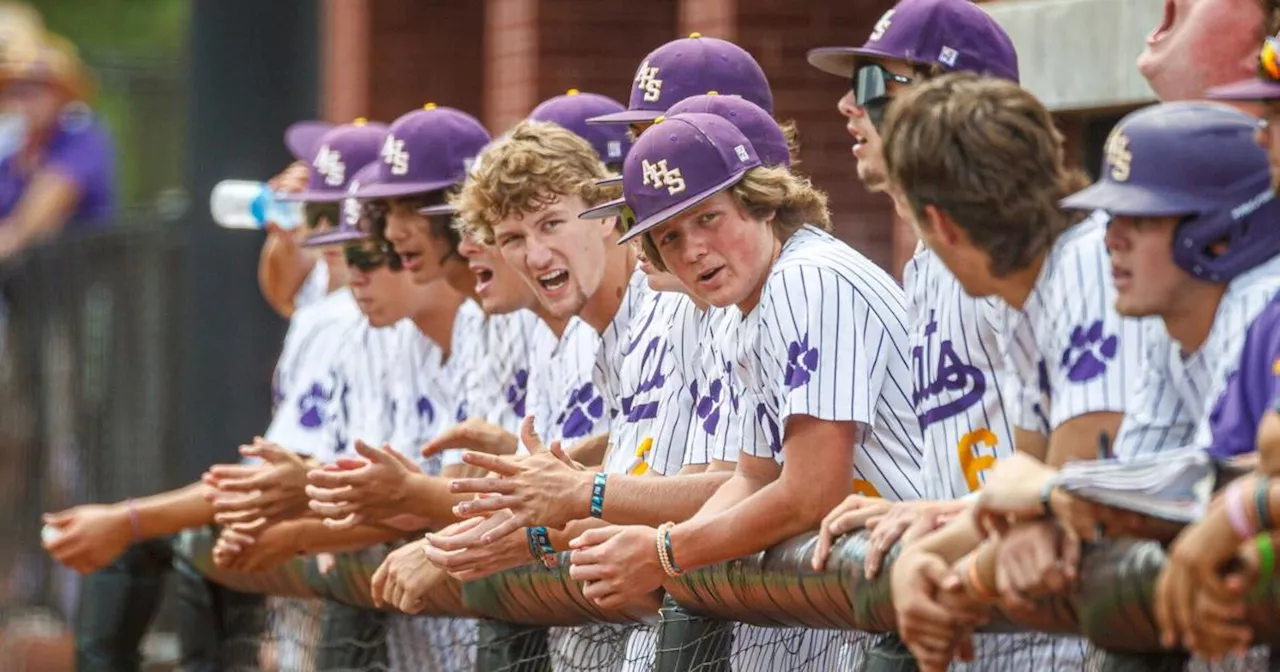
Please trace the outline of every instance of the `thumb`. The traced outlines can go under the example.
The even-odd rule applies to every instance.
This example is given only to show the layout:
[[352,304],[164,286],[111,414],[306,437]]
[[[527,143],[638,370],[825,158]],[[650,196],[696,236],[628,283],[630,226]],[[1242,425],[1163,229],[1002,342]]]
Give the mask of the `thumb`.
[[413,471],[418,469],[417,464],[409,458],[395,450],[388,443],[382,447],[382,452],[391,457],[394,461],[407,470]]
[[535,430],[535,418],[531,415],[527,415],[522,422],[520,430],[520,435],[521,441],[524,446],[531,454],[546,450]]
[[936,557],[922,565],[922,571],[928,581],[942,591],[952,591],[961,588],[961,582],[952,570],[943,562]]
[[255,441],[254,445],[241,452],[245,454],[260,457],[267,462],[271,464],[280,464],[291,460],[294,456],[293,454],[277,444],[259,440]]
[[565,464],[576,469],[581,468],[578,464],[564,452],[561,442],[558,439],[552,442],[549,448],[552,455]]
[[363,457],[371,463],[385,463],[389,458],[381,451],[373,448],[363,441],[358,439],[354,443],[354,447],[357,453]]
[[324,468],[325,471],[345,471],[357,469],[366,465],[368,463],[364,460],[344,457],[336,459],[333,464],[327,465]]
[[72,510],[67,510],[59,512],[44,514],[42,518],[44,523],[60,528],[71,522],[73,518]]

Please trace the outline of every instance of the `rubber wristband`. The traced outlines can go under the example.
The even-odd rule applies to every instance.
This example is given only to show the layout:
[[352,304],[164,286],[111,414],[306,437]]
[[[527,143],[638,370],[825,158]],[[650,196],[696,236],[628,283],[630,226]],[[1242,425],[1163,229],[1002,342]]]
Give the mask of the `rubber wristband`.
[[1255,506],[1257,514],[1257,521],[1259,530],[1269,530],[1272,525],[1271,517],[1269,507],[1269,500],[1270,488],[1269,479],[1265,477],[1260,477],[1255,488]]
[[558,565],[558,557],[554,548],[551,543],[548,530],[545,526],[539,526],[534,528],[535,532],[535,536],[540,552],[540,561],[546,569],[555,569]]
[[602,518],[607,477],[606,473],[602,472],[595,475],[593,484],[590,507],[590,515],[595,518]]
[[1273,578],[1276,566],[1276,555],[1273,541],[1269,533],[1264,533],[1256,536],[1254,540],[1259,557],[1259,573],[1258,582],[1253,591],[1254,595],[1267,592]]
[[1225,511],[1229,522],[1232,528],[1241,540],[1247,539],[1255,534],[1256,530],[1250,528],[1250,522],[1245,508],[1246,504],[1242,481],[1237,478],[1228,488],[1224,496]]
[[972,555],[967,562],[966,573],[966,584],[970,589],[972,595],[980,602],[993,602],[998,599],[998,595],[983,582],[978,568],[977,555]]
[[684,572],[675,561],[671,545],[671,530],[674,525],[667,527],[664,532],[663,538],[667,560],[670,566],[673,577],[682,576]]
[[541,562],[542,560],[539,545],[536,534],[536,528],[532,527],[528,527],[527,532],[529,549],[532,557],[535,561]]
[[143,541],[139,516],[132,499],[126,499],[126,505],[130,519],[132,535],[132,542],[137,543]]

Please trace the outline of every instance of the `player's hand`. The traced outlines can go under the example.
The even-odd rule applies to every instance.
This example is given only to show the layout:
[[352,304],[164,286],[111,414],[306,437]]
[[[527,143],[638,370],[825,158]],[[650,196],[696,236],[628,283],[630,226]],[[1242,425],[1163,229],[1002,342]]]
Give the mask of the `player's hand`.
[[965,508],[965,503],[957,501],[930,501],[900,502],[892,504],[888,511],[867,521],[867,527],[871,532],[865,562],[865,578],[872,581],[878,576],[884,560],[895,545],[900,541],[905,545],[937,528],[939,517],[945,513]]
[[422,472],[415,462],[386,445],[376,450],[358,439],[354,448],[363,460],[341,458],[335,466],[310,471],[307,475],[310,482],[304,491],[311,500],[309,508],[325,518],[325,525],[333,529],[347,529],[367,520],[382,520],[403,513],[403,506],[407,497],[410,477]]
[[[1226,574],[1228,564],[1242,547],[1239,539],[1227,520],[1225,507],[1220,499],[1214,499],[1202,521],[1187,527],[1168,549],[1166,562],[1156,583],[1154,610],[1163,645],[1170,649],[1179,645],[1194,651],[1199,648],[1196,615],[1197,594],[1204,594],[1203,600],[1223,607],[1224,618],[1237,614],[1243,620],[1243,595],[1247,580],[1239,574]],[[1245,629],[1236,634],[1242,639],[1246,638]],[[1234,609],[1225,608],[1234,604]]]
[[214,489],[207,496],[215,508],[215,522],[221,525],[244,523],[263,518],[270,522],[278,522],[302,515],[307,510],[307,500],[304,490],[308,465],[300,456],[260,437],[255,437],[253,444],[239,447],[243,457],[259,457],[266,463],[259,465],[215,465],[201,478],[204,483]]
[[458,517],[488,516],[504,509],[514,514],[506,523],[491,530],[486,537],[489,541],[508,535],[517,528],[541,525],[558,529],[572,521],[589,517],[591,496],[594,474],[575,468],[573,461],[566,456],[555,441],[550,448],[543,448],[533,428],[533,417],[526,417],[521,427],[521,436],[531,453],[522,457],[502,457],[470,452],[464,455],[464,462],[484,469],[498,476],[453,480],[450,492],[484,494],[490,496],[458,503],[453,510]]
[[371,595],[376,607],[389,606],[409,614],[419,614],[427,605],[426,596],[438,586],[448,580],[446,573],[432,564],[424,550],[428,544],[424,541],[417,541],[405,545],[387,555],[372,577],[371,584]]
[[132,523],[126,506],[119,504],[105,505],[85,505],[42,516],[44,523],[58,529],[60,533],[53,541],[43,544],[45,549],[56,561],[81,574],[87,574],[100,570],[118,558],[132,542]]
[[518,449],[518,438],[509,432],[480,418],[473,417],[446,429],[421,447],[421,453],[425,458],[450,450],[466,450],[494,455],[513,455]]
[[268,186],[272,191],[280,193],[296,193],[305,189],[310,176],[310,165],[305,161],[295,161],[267,182]]
[[601,609],[615,610],[659,589],[667,577],[658,557],[655,543],[657,530],[646,526],[609,526],[587,530],[569,543],[572,548],[570,578],[584,583],[583,596],[595,602]]
[[908,550],[901,554],[891,568],[892,593],[899,634],[923,670],[946,670],[951,661],[962,651],[967,635],[987,618],[986,609],[967,603],[964,599],[962,583],[949,566],[936,554]]
[[448,572],[450,576],[461,581],[477,580],[498,572],[534,562],[530,550],[526,528],[518,528],[504,536],[489,542],[471,543],[482,537],[494,526],[500,523],[504,513],[485,519],[468,519],[477,522],[474,526],[458,528],[455,533],[446,535],[428,534],[422,549],[425,556],[435,565]]
[[1003,607],[1012,612],[1035,609],[1034,600],[1044,596],[1064,594],[1076,582],[1081,554],[1081,544],[1078,536],[1053,521],[1035,521],[1013,528],[1000,540],[997,548],[996,577],[996,589],[1001,598]]
[[267,526],[261,523],[238,524],[222,528],[214,550],[215,564],[226,569],[244,572],[254,572],[267,571],[285,563],[302,553],[303,549],[296,522],[290,521]]
[[987,534],[1000,534],[1016,521],[1034,519],[1043,516],[1042,496],[1045,485],[1056,473],[1054,469],[1023,453],[1018,452],[1013,455],[999,460],[991,471],[972,510],[979,530]]
[[881,498],[874,498],[855,494],[850,495],[825,516],[819,528],[819,537],[815,549],[812,564],[815,571],[821,571],[829,558],[831,549],[836,539],[851,531],[862,529],[871,518],[886,513],[892,504]]

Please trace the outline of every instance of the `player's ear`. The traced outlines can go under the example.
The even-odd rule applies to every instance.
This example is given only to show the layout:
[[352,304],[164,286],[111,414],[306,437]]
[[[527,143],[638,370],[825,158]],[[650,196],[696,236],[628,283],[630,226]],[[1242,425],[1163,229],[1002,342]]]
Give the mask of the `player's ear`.
[[962,239],[962,232],[958,224],[948,215],[933,205],[926,205],[924,211],[926,222],[938,240],[948,246],[954,245]]

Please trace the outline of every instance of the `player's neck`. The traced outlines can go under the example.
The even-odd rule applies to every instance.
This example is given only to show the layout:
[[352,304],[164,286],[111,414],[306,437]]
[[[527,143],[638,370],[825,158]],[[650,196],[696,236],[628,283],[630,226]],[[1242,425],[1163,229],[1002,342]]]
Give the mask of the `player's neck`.
[[1226,289],[1226,284],[1196,283],[1184,292],[1179,292],[1177,299],[1180,309],[1162,314],[1161,318],[1170,337],[1178,343],[1183,357],[1189,356],[1199,350],[1207,339]]
[[437,282],[438,288],[433,294],[432,299],[410,318],[421,333],[439,346],[443,352],[446,360],[451,349],[453,328],[457,313],[466,297],[444,282]]
[[1041,252],[1027,267],[1011,273],[1003,277],[993,278],[992,285],[994,289],[993,293],[1015,309],[1022,310],[1041,273],[1048,252]]
[[550,329],[557,339],[562,337],[567,327],[570,318],[559,318],[554,316],[540,306],[533,310],[539,319]]
[[611,241],[606,243],[611,247],[607,253],[604,276],[596,292],[590,297],[578,316],[599,333],[604,334],[620,309],[638,261],[631,245],[617,246]]

